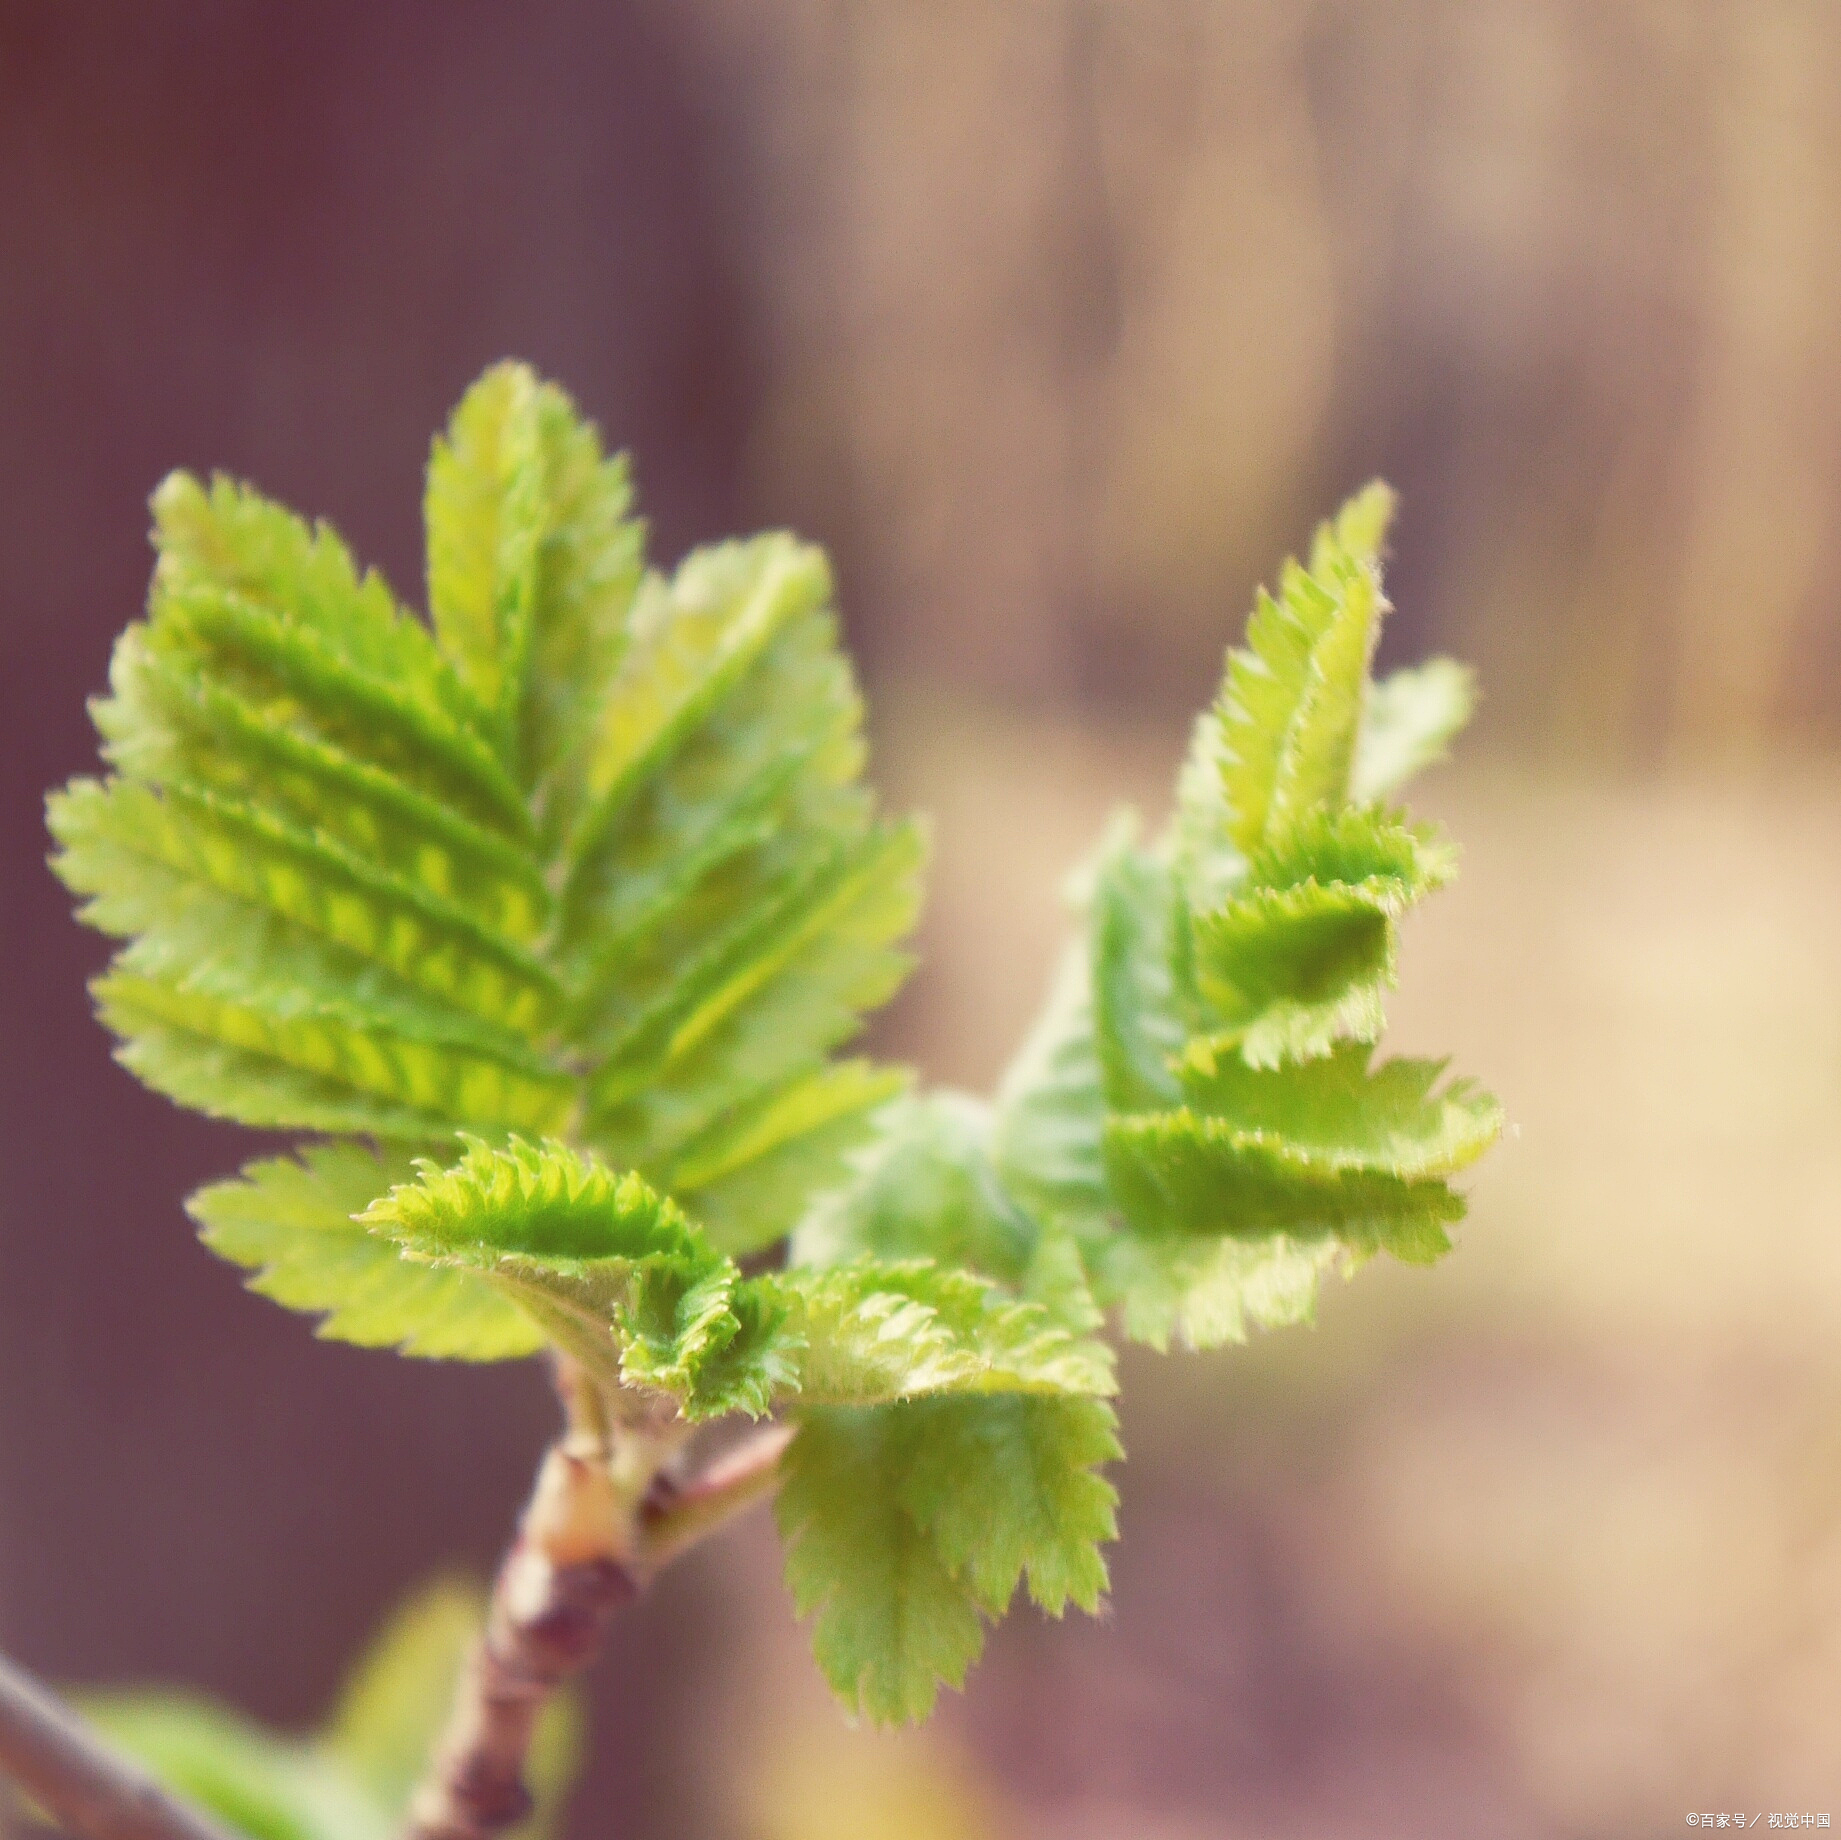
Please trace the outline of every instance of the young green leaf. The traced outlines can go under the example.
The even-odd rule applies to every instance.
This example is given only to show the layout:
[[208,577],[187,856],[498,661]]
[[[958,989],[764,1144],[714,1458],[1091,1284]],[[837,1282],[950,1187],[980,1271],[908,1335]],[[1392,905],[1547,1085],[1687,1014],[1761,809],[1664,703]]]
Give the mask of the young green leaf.
[[[632,1171],[618,1175],[595,1158],[553,1141],[538,1146],[515,1138],[499,1149],[474,1139],[452,1169],[421,1159],[415,1179],[398,1185],[357,1217],[413,1259],[484,1277],[531,1315],[553,1339],[613,1384],[671,1393],[691,1417],[740,1409],[759,1415],[790,1377],[777,1312],[753,1312],[747,1319],[735,1308],[740,1272],[681,1211]],[[746,1352],[733,1346],[748,1328]]]
[[1114,1537],[1114,1492],[1096,1468],[1119,1454],[1111,1410],[1103,1399],[999,1397],[933,1400],[869,1410],[830,1409],[807,1412],[784,1461],[787,1474],[775,1508],[787,1549],[787,1576],[800,1615],[814,1617],[814,1645],[822,1670],[848,1708],[882,1725],[925,1718],[941,1683],[957,1689],[983,1646],[983,1616],[1001,1616],[1023,1576],[1038,1604],[1058,1616],[1070,1600],[1094,1610],[1107,1580],[1097,1545]]
[[1095,1396],[1115,1391],[1111,1350],[1061,1319],[1043,1300],[1015,1297],[973,1274],[921,1259],[896,1264],[866,1259],[826,1269],[799,1267],[750,1282],[786,1308],[788,1329],[801,1345],[795,1379],[786,1396],[800,1404],[873,1405],[938,1394],[1011,1392]]
[[1408,1179],[1443,1178],[1471,1165],[1496,1140],[1502,1123],[1499,1105],[1465,1080],[1438,1087],[1447,1063],[1402,1058],[1374,1066],[1366,1044],[1346,1043],[1328,1055],[1269,1070],[1249,1067],[1240,1057],[1197,1042],[1178,1069],[1187,1103],[1197,1116],[1226,1125],[1245,1137],[1281,1141],[1296,1154],[1341,1170],[1382,1171]]
[[1376,482],[1316,533],[1309,570],[1289,562],[1282,572],[1277,600],[1261,590],[1249,628],[1247,650],[1232,654],[1218,712],[1223,775],[1233,844],[1244,856],[1276,840],[1297,816],[1345,799],[1372,653],[1385,603],[1380,592],[1379,553],[1394,502],[1386,487]]
[[1383,1027],[1382,995],[1395,982],[1396,917],[1451,877],[1452,853],[1434,831],[1370,809],[1344,809],[1302,814],[1281,842],[1263,848],[1250,860],[1240,890],[1222,907],[1192,914],[1188,930],[1199,1015],[1222,1041],[1232,1040],[1249,1063],[1269,1066],[1325,1053],[1340,1038],[1374,1041]]
[[1462,1216],[1463,1201],[1439,1178],[1402,1174],[1343,1156],[1317,1155],[1273,1133],[1240,1130],[1224,1120],[1196,1116],[1186,1109],[1162,1114],[1121,1116],[1108,1122],[1108,1172],[1125,1214],[1140,1230],[1249,1235],[1334,1233],[1361,1251],[1384,1249],[1412,1262],[1429,1262],[1450,1247],[1442,1227]]
[[1101,1394],[1113,1389],[1111,1352],[1042,1301],[1006,1292],[983,1277],[922,1257],[898,1261],[868,1257],[825,1268],[804,1265],[748,1279],[681,1211],[632,1172],[617,1175],[595,1159],[556,1143],[534,1145],[515,1139],[496,1149],[475,1140],[457,1166],[442,1171],[429,1162],[358,1217],[414,1258],[484,1278],[521,1302],[561,1343],[615,1383],[667,1393],[694,1419],[737,1410],[759,1415],[779,1403],[876,1404],[933,1394],[1014,1390],[1033,1393]]
[[908,1086],[904,1071],[850,1060],[796,1075],[748,1105],[735,1108],[670,1160],[668,1187],[691,1204],[718,1248],[738,1256],[764,1247],[792,1232],[868,1134],[874,1115]]
[[[97,719],[112,772],[52,798],[58,867],[90,923],[126,942],[96,993],[128,1067],[179,1102],[249,1125],[418,1148],[474,1134],[564,1135],[699,1206],[726,1246],[745,1250],[779,1238],[842,1166],[901,1076],[830,1058],[902,979],[923,850],[914,827],[881,824],[862,785],[861,705],[837,641],[823,556],[783,535],[696,552],[669,580],[646,573],[627,471],[555,387],[504,364],[474,385],[433,450],[427,490],[431,627],[405,611],[338,541],[243,487],[173,475],[154,497],[157,562],[147,616],[121,636]],[[200,1205],[237,1223],[213,1238],[273,1274],[270,1293],[329,1314],[330,1331],[480,1358],[525,1351],[530,1338],[480,1326],[480,1285],[419,1270],[341,1230],[303,1226],[288,1182],[272,1174]]]
[[381,1193],[416,1176],[410,1157],[401,1153],[375,1153],[351,1143],[310,1146],[294,1157],[248,1164],[240,1177],[198,1190],[187,1204],[208,1247],[254,1272],[250,1287],[293,1309],[325,1313],[318,1329],[324,1337],[372,1346],[393,1345],[412,1355],[479,1360],[505,1359],[535,1352],[542,1344],[541,1330],[507,1297],[476,1272],[404,1261],[393,1243],[369,1231],[356,1219]]
[[[838,1693],[878,1722],[921,1715],[965,1670],[1020,1584],[1049,1612],[1098,1603],[1116,1496],[1100,1469],[1118,1455],[1104,1308],[1141,1340],[1209,1345],[1310,1314],[1321,1274],[1374,1254],[1435,1258],[1464,1203],[1450,1184],[1501,1128],[1495,1103],[1426,1062],[1372,1062],[1403,913],[1452,874],[1443,838],[1376,802],[1441,751],[1470,707],[1468,676],[1443,661],[1370,685],[1391,494],[1377,484],[1350,501],[1260,601],[1184,765],[1170,834],[1151,845],[1115,825],[1086,880],[1085,935],[992,1106],[952,1093],[908,1098],[900,1071],[833,1057],[904,976],[925,843],[915,826],[882,822],[862,783],[861,715],[821,553],[782,534],[697,551],[668,578],[647,570],[627,472],[557,389],[508,364],[478,381],[435,446],[426,486],[429,624],[408,613],[337,541],[242,487],[175,476],[155,496],[157,564],[147,618],[122,635],[97,717],[111,772],[52,799],[58,871],[120,950],[95,990],[124,1062],[152,1086],[217,1117],[328,1138],[193,1198],[206,1241],[331,1336],[440,1357],[502,1359],[553,1341],[604,1385],[669,1400],[685,1420],[782,1410],[797,1422],[778,1506],[794,1593]],[[316,1840],[330,1818],[313,1798],[357,1796],[345,1832],[403,1795],[459,1625],[453,1605],[430,1609],[359,1684],[333,1736],[311,1754],[193,1711],[154,1719],[168,1753],[266,1833]]]
[[1095,1250],[1096,1282],[1101,1294],[1118,1301],[1122,1328],[1131,1339],[1165,1352],[1173,1341],[1197,1351],[1245,1341],[1254,1329],[1270,1330],[1313,1322],[1321,1279],[1335,1270],[1349,1271],[1355,1262],[1346,1245],[1331,1231],[1302,1236],[1285,1233],[1205,1237],[1120,1231]]
[[[1107,1114],[1099,1073],[1085,953],[1077,953],[1064,965],[1037,1037],[1018,1057],[1000,1089],[998,1137],[1006,1181],[1014,1193],[1046,1196],[1075,1235],[1100,1303],[1117,1306],[1127,1336],[1163,1349],[1175,1338],[1198,1349],[1244,1339],[1252,1327],[1273,1328],[1311,1319],[1321,1273],[1347,1261],[1347,1249],[1330,1231],[1302,1239],[1279,1233],[1212,1238],[1135,1230],[1108,1182],[1105,1153]],[[1173,1067],[1170,1082],[1181,1090]]]
[[1088,916],[1095,1043],[1108,1108],[1130,1110],[1174,1101],[1178,1093],[1171,1066],[1186,1037],[1180,996],[1192,982],[1176,886],[1165,864],[1121,835],[1098,863]]
[[1111,1204],[1105,1182],[1102,1148],[1106,1104],[1094,1027],[1090,971],[1083,941],[1063,954],[1043,1014],[999,1083],[991,1129],[991,1158],[1000,1183],[1034,1218],[1082,1242],[1105,1234]]
[[429,606],[440,647],[488,717],[499,750],[524,786],[537,788],[547,817],[566,791],[555,779],[579,760],[592,728],[594,710],[624,649],[627,619],[643,568],[641,530],[630,517],[631,487],[624,459],[603,460],[592,431],[580,423],[564,395],[517,364],[501,364],[488,371],[464,398],[431,455],[425,500]]
[[911,1408],[819,1411],[807,1416],[782,1462],[784,1479],[774,1507],[786,1551],[786,1575],[797,1613],[814,1619],[813,1646],[820,1668],[848,1711],[884,1726],[923,1719],[931,1713],[941,1682],[957,1690],[984,1643],[979,1606],[971,1585],[955,1576],[901,1497],[918,1428]]
[[[791,1498],[804,1556],[788,1561],[799,1601],[823,1608],[818,1647],[834,1680],[876,1718],[894,1718],[930,1699],[937,1679],[957,1680],[978,1643],[978,1611],[998,1615],[1024,1572],[1038,1601],[1058,1612],[1070,1597],[1091,1609],[1105,1580],[1097,1543],[1112,1536],[1112,1489],[1095,1470],[1118,1453],[1108,1404],[1114,1366],[1068,1242],[1037,1227],[1000,1188],[987,1156],[987,1115],[975,1103],[944,1096],[900,1107],[885,1138],[808,1238],[830,1261],[747,1278],[674,1206],[641,1181],[559,1144],[470,1145],[458,1166],[442,1171],[429,1162],[361,1217],[411,1254],[503,1287],[610,1381],[669,1394],[688,1418],[789,1406],[800,1418],[790,1473],[807,1481]],[[837,1464],[874,1464],[899,1481],[901,1501],[886,1515],[821,1481]],[[1012,1286],[916,1253],[930,1234],[959,1258],[1003,1269]],[[916,1604],[929,1604],[925,1629],[910,1623]]]
[[929,1258],[976,1271],[1005,1283],[1018,1284],[1028,1266],[1039,1230],[1034,1220],[1002,1187],[990,1155],[991,1115],[984,1103],[962,1093],[942,1091],[901,1102],[884,1113],[875,1142],[858,1156],[850,1182],[819,1200],[807,1215],[793,1244],[796,1264],[826,1266],[861,1257],[898,1261]]
[[1476,701],[1474,673],[1452,659],[1439,657],[1399,671],[1370,687],[1352,770],[1350,796],[1361,804],[1390,797],[1414,775],[1445,758],[1451,741],[1468,723]]
[[914,1408],[917,1436],[902,1487],[903,1506],[930,1536],[943,1563],[969,1585],[983,1611],[1000,1617],[1025,1577],[1032,1600],[1050,1615],[1060,1616],[1070,1601],[1088,1613],[1096,1612],[1109,1580],[1100,1547],[1116,1538],[1116,1491],[1098,1467],[1122,1457],[1113,1410],[1104,1398],[1044,1398],[1005,1394],[983,1399],[928,1402]]
[[1385,1249],[1412,1261],[1438,1256],[1464,1203],[1448,1181],[1500,1132],[1500,1109],[1462,1083],[1435,1096],[1436,1066],[1396,1062],[1371,1070],[1368,1046],[1382,1034],[1382,997],[1394,980],[1399,916],[1452,876],[1454,854],[1438,832],[1369,802],[1443,745],[1468,709],[1468,678],[1435,662],[1376,697],[1366,675],[1380,612],[1379,558],[1392,498],[1371,487],[1316,533],[1308,570],[1287,564],[1278,597],[1260,596],[1245,650],[1231,653],[1221,700],[1197,727],[1169,836],[1150,850],[1117,829],[1101,849],[1090,883],[1084,952],[1062,976],[1036,1040],[1004,1082],[998,1161],[1019,1192],[1059,1204],[1080,1245],[1100,1303],[1118,1306],[1128,1336],[1204,1347],[1310,1316],[1321,1275]]
[[[1024,1576],[1037,1603],[1058,1615],[1070,1599],[1092,1611],[1106,1583],[1099,1546],[1113,1537],[1115,1493],[1098,1468],[1120,1455],[1109,1401],[1114,1382],[1110,1352],[1093,1338],[1100,1319],[1063,1215],[1027,1206],[1028,1180],[1012,1188],[993,1157],[993,1115],[982,1103],[943,1092],[890,1108],[851,1182],[822,1202],[795,1238],[796,1265],[772,1281],[794,1298],[788,1317],[805,1341],[798,1419],[780,1510],[796,1604],[815,1618],[814,1645],[829,1679],[848,1705],[882,1723],[925,1715],[941,1682],[957,1686],[982,1643],[979,1615],[1000,1616]],[[1048,1150],[1046,1194],[1068,1195],[1061,1154],[1099,1174],[1097,1127],[1081,1136],[1079,1107],[1055,1122],[1049,1097],[1036,1143]],[[969,1269],[943,1271],[928,1252]]]

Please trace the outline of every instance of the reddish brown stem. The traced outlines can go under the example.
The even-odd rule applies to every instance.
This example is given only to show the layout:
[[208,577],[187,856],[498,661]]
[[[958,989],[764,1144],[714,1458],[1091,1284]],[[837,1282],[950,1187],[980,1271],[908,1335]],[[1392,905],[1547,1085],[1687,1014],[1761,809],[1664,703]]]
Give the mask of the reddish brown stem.
[[533,1803],[522,1778],[535,1723],[551,1693],[596,1656],[612,1613],[638,1594],[639,1580],[619,1548],[615,1495],[604,1465],[591,1454],[573,1454],[564,1439],[546,1455],[529,1505],[495,1583],[485,1630],[462,1676],[447,1730],[410,1805],[407,1832],[417,1840],[490,1840],[529,1816]]
[[645,1413],[617,1423],[601,1390],[572,1363],[558,1362],[557,1380],[570,1428],[544,1458],[532,1496],[495,1582],[485,1629],[459,1684],[450,1721],[409,1807],[405,1840],[494,1840],[532,1812],[524,1771],[535,1724],[551,1694],[596,1657],[612,1614],[635,1597],[656,1569],[768,1490],[788,1434],[770,1429],[719,1459],[701,1474],[677,1486],[663,1481],[663,1468],[686,1434],[680,1423]]
[[142,1768],[115,1753],[65,1704],[22,1669],[0,1657],[0,1767],[59,1827],[83,1840],[233,1840],[227,1830],[159,1786]]

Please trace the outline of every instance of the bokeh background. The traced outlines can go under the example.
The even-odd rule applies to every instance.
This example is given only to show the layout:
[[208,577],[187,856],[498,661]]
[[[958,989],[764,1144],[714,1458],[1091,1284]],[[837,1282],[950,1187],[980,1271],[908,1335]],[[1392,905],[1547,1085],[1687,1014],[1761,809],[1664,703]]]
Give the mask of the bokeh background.
[[43,867],[42,792],[94,759],[83,703],[145,589],[145,494],[170,465],[226,468],[335,523],[408,594],[419,586],[417,500],[428,435],[478,368],[511,352],[554,374],[636,459],[659,557],[737,529],[787,522],[830,545],[871,696],[881,784],[938,818],[925,965],[875,1037],[938,1079],[987,1086],[1036,1006],[1064,923],[1056,886],[1122,798],[1153,816],[1255,584],[1343,491],[1380,472],[1403,490],[1386,661],[1448,648],[1479,664],[1487,696],[1474,736],[1422,796],[1464,842],[1465,878],[1411,927],[1394,1039],[1457,1056],[1503,1094],[1518,1130],[1481,1171],[1461,1252],[1435,1272],[1379,1271],[1327,1299],[1322,1324],[1207,1359],[1128,1359],[1124,1537],[1103,1622],[1006,1624],[964,1696],[918,1737],[848,1732],[815,1682],[760,1516],[685,1566],[629,1619],[593,1681],[597,1744],[571,1832],[741,1840],[1659,1835],[1698,1809],[1841,1810],[1841,12],[1816,0],[1168,0],[594,0],[593,4],[0,6],[0,1641],[60,1680],[184,1680],[284,1724],[312,1719],[383,1608],[436,1565],[490,1566],[550,1421],[535,1371],[435,1369],[318,1343],[194,1246],[178,1202],[249,1146],[146,1095],[112,1064],[82,987],[103,956]]

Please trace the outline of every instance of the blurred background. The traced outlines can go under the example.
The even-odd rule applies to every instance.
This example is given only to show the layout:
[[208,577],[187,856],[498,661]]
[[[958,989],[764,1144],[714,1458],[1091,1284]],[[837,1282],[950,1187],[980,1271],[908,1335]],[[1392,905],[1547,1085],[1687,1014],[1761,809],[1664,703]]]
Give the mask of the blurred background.
[[850,1733],[817,1685],[760,1516],[685,1566],[627,1621],[592,1683],[598,1738],[571,1832],[720,1840],[1623,1836],[1677,1830],[1694,1809],[1841,1809],[1841,115],[1841,12],[1812,0],[1393,0],[1010,0],[599,0],[599,4],[68,7],[0,0],[0,1155],[0,1642],[58,1680],[184,1680],[285,1724],[316,1717],[369,1625],[439,1562],[490,1567],[551,1420],[535,1371],[438,1369],[323,1344],[194,1246],[179,1199],[247,1154],[249,1139],[177,1113],[114,1068],[82,987],[105,954],[45,870],[41,794],[95,758],[83,704],[146,586],[145,494],[169,466],[221,467],[338,526],[413,599],[427,437],[486,361],[527,356],[635,453],[658,558],[736,529],[788,522],[832,549],[889,797],[937,815],[925,965],[875,1036],[935,1079],[987,1086],[1035,1010],[1064,924],[1056,885],[1122,798],[1153,816],[1253,590],[1343,492],[1379,472],[1403,490],[1385,663],[1445,648],[1478,664],[1487,696],[1473,737],[1421,797],[1462,839],[1466,874],[1410,930],[1394,1040],[1446,1052],[1504,1096],[1518,1132],[1481,1170],[1461,1251],[1435,1272],[1380,1270],[1326,1300],[1322,1325],[1205,1359],[1128,1359],[1124,1533],[1104,1621],[1006,1624],[963,1698],[913,1738]]

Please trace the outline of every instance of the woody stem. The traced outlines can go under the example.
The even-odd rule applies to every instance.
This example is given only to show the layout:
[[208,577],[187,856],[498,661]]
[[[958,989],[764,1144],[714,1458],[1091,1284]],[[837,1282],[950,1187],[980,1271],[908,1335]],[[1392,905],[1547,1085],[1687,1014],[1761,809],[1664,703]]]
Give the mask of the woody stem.
[[138,1766],[114,1752],[70,1708],[24,1670],[0,1656],[0,1769],[60,1827],[81,1840],[233,1840],[229,1833],[199,1811],[169,1794]]
[[523,1774],[537,1720],[552,1694],[596,1657],[614,1613],[634,1599],[657,1569],[769,1490],[788,1434],[775,1429],[758,1434],[696,1477],[674,1484],[664,1472],[688,1433],[680,1420],[606,1392],[579,1364],[559,1355],[555,1373],[566,1429],[542,1460],[532,1494],[493,1587],[485,1629],[461,1675],[450,1720],[408,1808],[404,1840],[493,1840],[528,1817],[533,1805]]

